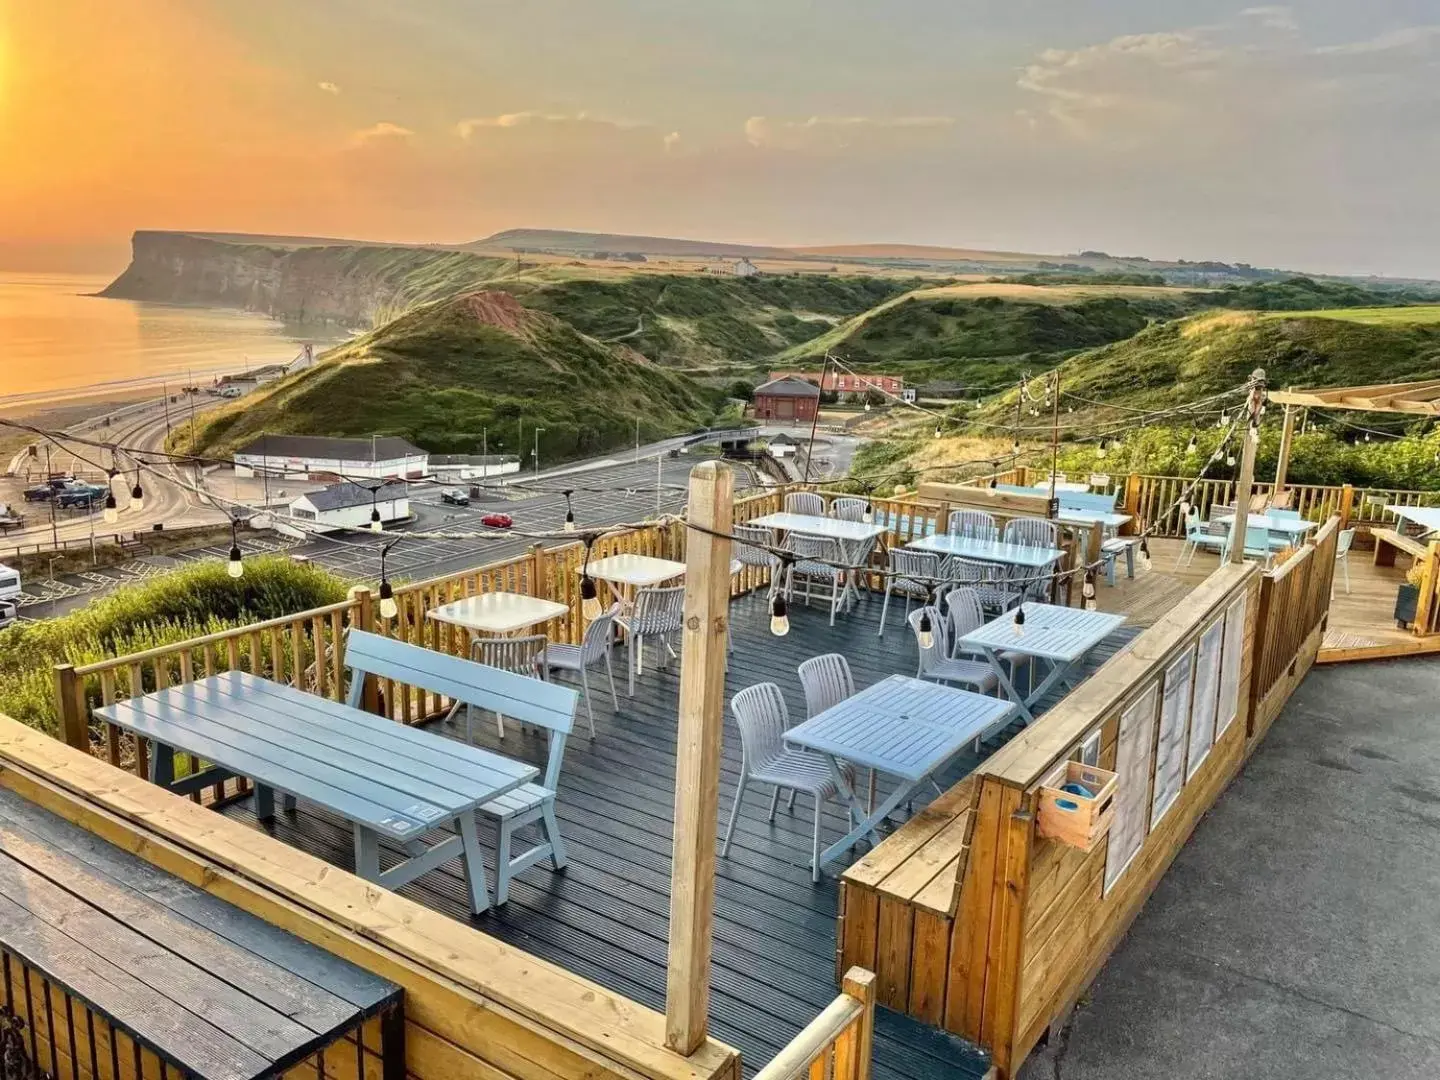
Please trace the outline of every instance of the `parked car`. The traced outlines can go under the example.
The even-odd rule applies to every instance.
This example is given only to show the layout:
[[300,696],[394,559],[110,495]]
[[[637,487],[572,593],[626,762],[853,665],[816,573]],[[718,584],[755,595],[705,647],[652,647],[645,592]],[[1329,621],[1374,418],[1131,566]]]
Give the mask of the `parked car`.
[[18,607],[13,601],[0,601],[0,629],[12,624],[18,619]]
[[22,584],[20,572],[0,563],[0,600],[10,600],[22,593]]
[[441,490],[441,501],[445,504],[459,506],[468,506],[470,501],[469,493],[461,488],[448,487]]
[[492,512],[482,517],[481,523],[488,527],[500,529],[504,529],[512,527],[514,523],[512,517],[508,514],[497,512]]
[[60,491],[57,496],[57,504],[62,508],[91,508],[95,504],[104,501],[108,489],[104,486],[85,484],[81,483],[70,486]]
[[54,497],[55,490],[47,484],[28,488],[24,490],[23,494],[26,501],[47,501]]

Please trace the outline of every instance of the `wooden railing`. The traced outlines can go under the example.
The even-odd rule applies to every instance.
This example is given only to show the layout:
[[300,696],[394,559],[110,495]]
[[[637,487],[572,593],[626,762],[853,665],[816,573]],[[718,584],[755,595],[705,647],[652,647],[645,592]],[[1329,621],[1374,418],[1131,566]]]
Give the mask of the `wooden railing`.
[[755,1074],[755,1080],[868,1080],[871,1069],[875,996],[875,974],[853,966],[842,979],[842,993],[770,1061]]

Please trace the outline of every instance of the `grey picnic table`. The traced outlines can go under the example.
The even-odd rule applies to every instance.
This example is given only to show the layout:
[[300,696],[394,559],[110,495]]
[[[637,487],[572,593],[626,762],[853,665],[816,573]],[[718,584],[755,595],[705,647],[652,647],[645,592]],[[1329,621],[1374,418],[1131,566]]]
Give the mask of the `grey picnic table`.
[[[474,912],[486,911],[490,901],[474,814],[477,808],[532,781],[539,774],[536,768],[489,751],[444,738],[244,672],[231,671],[96,709],[94,714],[151,742],[150,779],[177,794],[187,795],[230,777],[247,777],[256,783],[256,815],[262,820],[273,818],[277,791],[291,810],[299,798],[321,806],[352,822],[357,875],[390,889],[397,888],[459,855],[463,862]],[[379,869],[378,846],[381,836],[401,844],[408,858],[384,872]],[[209,767],[177,778],[174,760],[175,751],[197,756]],[[451,823],[457,832],[432,845],[420,838]]]
[[[958,639],[956,645],[959,650],[979,652],[986,657],[1004,690],[1029,724],[1035,720],[1033,708],[1053,686],[1062,681],[1073,688],[1075,671],[1092,649],[1126,621],[1125,616],[1034,602],[1026,602]],[[1008,674],[1009,666],[998,657],[1001,651],[1022,653],[1049,665],[1049,671],[1038,683],[1031,677],[1029,694],[1021,694]],[[1025,623],[1016,626],[1016,612],[1024,609]]]
[[[897,807],[913,798],[915,790],[977,739],[1006,722],[1016,709],[1014,703],[897,674],[874,684],[785,732],[785,742],[822,754],[857,823],[846,836],[819,853],[820,866],[835,859],[867,835],[878,844],[877,826]],[[846,778],[841,762],[875,770],[900,781],[895,790],[871,812]]]

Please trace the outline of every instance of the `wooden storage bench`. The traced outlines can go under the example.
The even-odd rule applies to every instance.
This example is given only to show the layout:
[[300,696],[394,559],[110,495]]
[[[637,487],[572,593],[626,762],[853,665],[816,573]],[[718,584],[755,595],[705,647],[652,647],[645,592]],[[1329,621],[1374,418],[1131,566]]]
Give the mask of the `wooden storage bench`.
[[1373,564],[1377,566],[1394,566],[1398,554],[1402,553],[1411,557],[1412,561],[1424,557],[1429,549],[1425,543],[1391,529],[1377,529],[1370,530],[1374,541]]
[[849,868],[842,876],[836,976],[857,964],[877,973],[877,1002],[939,1026],[942,1021],[952,927],[973,828],[974,777],[967,777],[922,810]]

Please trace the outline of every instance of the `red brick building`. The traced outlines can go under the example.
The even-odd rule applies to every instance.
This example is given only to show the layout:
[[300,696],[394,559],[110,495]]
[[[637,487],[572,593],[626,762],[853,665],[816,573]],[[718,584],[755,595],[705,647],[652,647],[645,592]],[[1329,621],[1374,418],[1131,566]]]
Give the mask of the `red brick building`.
[[811,422],[818,414],[821,390],[813,383],[791,376],[781,376],[762,385],[754,390],[754,414],[756,419],[786,422]]
[[900,397],[904,386],[903,377],[887,374],[860,373],[856,374],[832,370],[827,370],[822,384],[819,372],[793,372],[777,371],[769,373],[771,381],[789,378],[796,378],[806,380],[821,386],[823,390],[840,394],[861,394],[871,389]]

